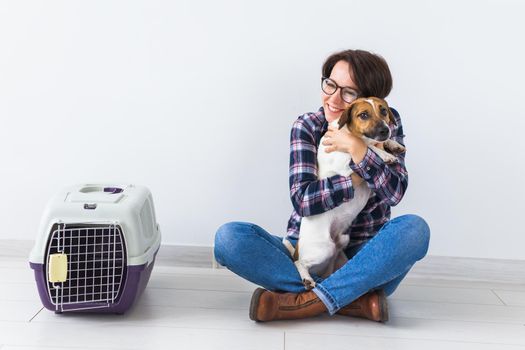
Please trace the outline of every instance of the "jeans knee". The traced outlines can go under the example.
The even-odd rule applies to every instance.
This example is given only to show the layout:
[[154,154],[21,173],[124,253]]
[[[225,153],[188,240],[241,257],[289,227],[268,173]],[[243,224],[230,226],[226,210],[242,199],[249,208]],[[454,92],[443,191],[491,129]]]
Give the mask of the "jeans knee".
[[410,241],[408,245],[412,248],[414,253],[417,255],[417,259],[420,260],[427,254],[429,246],[430,238],[430,228],[426,221],[421,217],[417,215],[410,214],[402,217],[405,221],[408,228],[405,233],[408,237],[405,238]]
[[220,226],[217,231],[215,235],[214,244],[214,256],[217,262],[222,265],[226,267],[228,255],[229,256],[234,253],[236,249],[236,245],[239,239],[238,234],[239,230],[242,230],[246,228],[248,224],[240,222],[230,222]]

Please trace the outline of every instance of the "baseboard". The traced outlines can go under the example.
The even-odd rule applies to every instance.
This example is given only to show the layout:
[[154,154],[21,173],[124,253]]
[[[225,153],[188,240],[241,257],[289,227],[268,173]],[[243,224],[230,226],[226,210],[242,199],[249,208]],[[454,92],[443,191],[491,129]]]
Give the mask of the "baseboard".
[[[409,274],[410,278],[420,278],[442,280],[455,280],[513,284],[525,285],[525,261],[520,260],[487,259],[437,256],[429,255],[414,265]],[[211,268],[219,267],[213,258],[213,248],[198,246],[162,245],[157,256],[156,264],[160,266],[177,266]],[[7,258],[28,259],[29,253],[33,245],[33,241],[25,240],[0,240],[0,259]]]

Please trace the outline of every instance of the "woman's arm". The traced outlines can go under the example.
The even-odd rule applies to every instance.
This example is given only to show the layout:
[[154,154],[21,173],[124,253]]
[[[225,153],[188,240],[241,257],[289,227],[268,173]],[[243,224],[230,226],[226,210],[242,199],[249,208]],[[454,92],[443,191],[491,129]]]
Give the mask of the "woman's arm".
[[289,183],[291,200],[297,214],[303,217],[319,214],[334,208],[342,203],[352,199],[354,194],[352,178],[337,175],[324,179],[318,180],[317,155],[317,146],[313,129],[316,126],[311,122],[307,121],[300,117],[294,124],[291,131],[290,152]]

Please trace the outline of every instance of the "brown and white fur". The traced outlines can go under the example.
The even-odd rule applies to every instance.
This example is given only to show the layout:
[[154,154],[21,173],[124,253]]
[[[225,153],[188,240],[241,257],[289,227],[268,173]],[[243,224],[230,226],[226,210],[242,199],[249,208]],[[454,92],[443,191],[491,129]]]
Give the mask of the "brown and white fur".
[[[315,282],[311,276],[310,272],[323,278],[327,277],[347,262],[347,258],[343,250],[349,242],[349,235],[345,233],[359,213],[363,210],[372,192],[365,181],[354,187],[354,197],[350,200],[329,211],[319,214],[302,218],[301,222],[299,239],[295,249],[286,238],[282,241],[295,259],[295,264],[307,289],[315,288]],[[395,119],[385,100],[374,97],[356,99],[337,121],[330,123],[341,128],[346,126],[345,130],[363,139],[367,145],[387,163],[392,163],[398,160],[393,154],[399,154],[405,150],[403,146],[390,138],[391,134],[389,124],[395,124]],[[349,153],[337,151],[326,153],[322,137],[317,154],[318,170],[318,178],[323,179],[331,176],[338,175],[349,177],[353,171],[349,167],[351,158]],[[382,143],[385,150],[375,147],[377,143]]]

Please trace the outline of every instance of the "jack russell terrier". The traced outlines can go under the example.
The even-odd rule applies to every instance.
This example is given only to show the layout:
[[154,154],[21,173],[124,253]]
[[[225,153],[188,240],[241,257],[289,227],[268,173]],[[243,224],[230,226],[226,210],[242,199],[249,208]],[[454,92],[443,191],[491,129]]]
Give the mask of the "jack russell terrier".
[[[285,237],[283,243],[291,253],[298,271],[307,290],[315,287],[315,282],[311,276],[310,272],[323,278],[327,277],[342,266],[348,261],[344,251],[349,242],[350,237],[345,233],[359,213],[363,210],[371,195],[371,191],[365,181],[354,187],[354,197],[350,200],[329,211],[323,213],[302,218],[299,239],[295,249]],[[397,142],[390,139],[391,131],[388,124],[395,124],[395,119],[385,100],[374,97],[356,99],[343,113],[339,119],[330,124],[340,129],[346,126],[346,131],[362,138],[366,144],[388,164],[398,161],[394,155],[404,152],[405,148]],[[326,137],[322,137],[317,154],[318,170],[318,178],[321,179],[336,175],[349,177],[353,171],[349,166],[351,158],[349,153],[337,151],[326,153],[323,142]],[[375,146],[382,143],[384,150]]]

